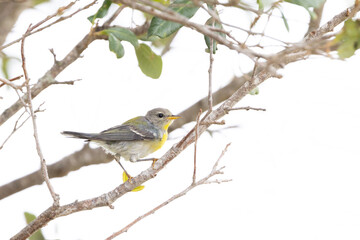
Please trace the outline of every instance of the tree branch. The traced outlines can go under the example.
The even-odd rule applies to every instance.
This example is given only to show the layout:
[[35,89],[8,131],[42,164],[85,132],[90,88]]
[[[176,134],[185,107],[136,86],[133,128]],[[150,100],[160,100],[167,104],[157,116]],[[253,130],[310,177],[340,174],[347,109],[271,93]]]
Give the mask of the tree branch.
[[167,200],[151,210],[144,214],[140,216],[119,231],[106,238],[106,240],[110,240],[113,239],[123,233],[128,231],[131,227],[146,217],[147,217],[152,214],[153,214],[160,209],[165,206],[177,199],[183,196],[196,187],[204,184],[213,183],[215,183],[228,182],[232,180],[215,180],[214,182],[210,182],[209,179],[216,175],[221,174],[221,169],[223,169],[223,167],[219,169],[217,167],[219,162],[222,158],[230,145],[230,143],[228,143],[222,152],[220,156],[216,162],[215,162],[211,171],[208,175],[201,179],[197,181],[193,181],[187,188],[180,192],[176,194]]
[[113,3],[120,3],[126,5],[130,7],[157,17],[162,19],[179,23],[189,28],[197,31],[211,38],[219,43],[224,45],[230,49],[234,50],[247,56],[251,59],[253,59],[256,57],[265,59],[268,57],[263,54],[257,53],[247,48],[243,45],[235,44],[227,39],[220,36],[217,32],[212,30],[211,26],[208,26],[189,21],[189,19],[173,11],[159,3],[147,0],[135,0],[137,1],[129,0],[114,0]]
[[[105,153],[102,149],[98,148],[94,149],[90,148],[86,143],[82,149],[67,156],[55,163],[47,166],[49,178],[61,177],[65,176],[72,171],[75,171],[85,166],[104,163],[107,163],[113,160],[113,156]],[[5,198],[15,193],[23,190],[27,188],[35,185],[39,185],[43,183],[43,181],[40,170],[32,173],[4,185],[0,187],[0,200]]]
[[[29,94],[30,92],[30,83],[29,85],[30,80],[27,72],[26,65],[26,60],[24,51],[25,39],[25,34],[21,42],[21,54],[22,66],[24,74],[25,80],[25,84],[27,91],[28,100],[28,105],[23,107],[30,109],[29,110],[32,121],[33,127],[33,135],[35,140],[37,153],[40,159],[40,161],[42,176],[43,180],[45,181],[49,191],[53,199],[53,203],[54,207],[59,205],[59,201],[60,199],[58,194],[56,194],[54,189],[49,179],[48,172],[45,159],[44,160],[43,154],[41,150],[40,143],[38,135],[36,119],[36,116],[33,108],[31,94]],[[31,30],[31,24],[27,29],[26,33],[30,32]]]

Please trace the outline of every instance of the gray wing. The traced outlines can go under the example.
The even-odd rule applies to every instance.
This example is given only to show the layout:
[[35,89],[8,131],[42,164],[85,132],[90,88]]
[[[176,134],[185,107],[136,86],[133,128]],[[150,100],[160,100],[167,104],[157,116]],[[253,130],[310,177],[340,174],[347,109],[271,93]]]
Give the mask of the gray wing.
[[121,125],[116,126],[103,131],[99,133],[83,133],[67,131],[62,132],[63,134],[78,138],[86,139],[92,141],[90,140],[109,141],[131,141],[142,140],[161,139],[162,136],[159,130],[156,129],[148,120],[143,117],[137,117],[128,121]]
[[97,135],[94,139],[95,140],[110,141],[128,141],[145,140],[158,139],[159,135],[157,130],[151,126],[151,127],[138,126],[128,125],[119,125],[106,130],[98,134]]

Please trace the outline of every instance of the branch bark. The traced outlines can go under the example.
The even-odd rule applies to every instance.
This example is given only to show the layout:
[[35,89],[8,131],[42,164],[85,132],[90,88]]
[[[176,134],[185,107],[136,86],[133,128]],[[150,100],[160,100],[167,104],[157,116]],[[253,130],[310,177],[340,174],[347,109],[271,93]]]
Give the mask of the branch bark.
[[183,196],[196,187],[204,184],[215,183],[228,182],[232,180],[221,180],[209,181],[209,179],[216,175],[221,174],[223,173],[221,171],[224,167],[217,168],[219,162],[222,158],[230,145],[230,143],[228,143],[222,152],[220,156],[216,162],[215,162],[211,171],[208,175],[201,179],[197,181],[193,180],[193,181],[187,188],[180,192],[176,194],[167,200],[151,210],[137,218],[129,224],[117,232],[105,239],[109,240],[113,239],[123,233],[128,231],[131,227],[146,217],[147,217],[152,214],[153,214],[160,209],[165,206],[177,199]]
[[[47,166],[49,178],[60,177],[65,176],[72,171],[75,171],[85,166],[110,162],[114,158],[110,154],[106,154],[102,149],[98,148],[94,149],[90,148],[88,144],[85,144],[83,148],[80,150],[67,156],[55,163]],[[41,169],[30,174],[18,179],[11,182],[0,187],[0,200],[34,185],[39,185],[43,183],[43,179],[41,173]]]

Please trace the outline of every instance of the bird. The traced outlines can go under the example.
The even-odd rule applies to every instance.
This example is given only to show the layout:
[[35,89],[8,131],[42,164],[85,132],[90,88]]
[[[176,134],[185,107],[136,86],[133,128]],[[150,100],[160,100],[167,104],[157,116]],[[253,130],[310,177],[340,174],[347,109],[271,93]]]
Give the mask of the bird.
[[131,177],[120,162],[120,157],[132,162],[149,161],[153,161],[152,167],[158,158],[143,158],[156,151],[162,147],[168,138],[168,128],[174,120],[180,118],[180,116],[172,114],[168,109],[162,108],[155,108],[147,112],[145,116],[139,116],[131,119],[119,125],[110,128],[99,133],[86,133],[70,131],[66,131],[60,132],[64,135],[85,140],[89,142],[93,142],[97,144],[107,152],[113,155],[115,159],[128,177],[130,181],[132,177]]

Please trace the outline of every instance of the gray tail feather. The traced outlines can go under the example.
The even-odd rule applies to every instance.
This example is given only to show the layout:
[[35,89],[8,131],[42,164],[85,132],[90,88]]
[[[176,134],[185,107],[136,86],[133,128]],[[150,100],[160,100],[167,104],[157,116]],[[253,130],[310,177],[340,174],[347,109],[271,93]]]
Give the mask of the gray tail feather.
[[61,134],[66,135],[72,137],[83,139],[92,140],[97,137],[95,136],[98,134],[86,133],[77,132],[69,131],[65,131],[61,132]]

